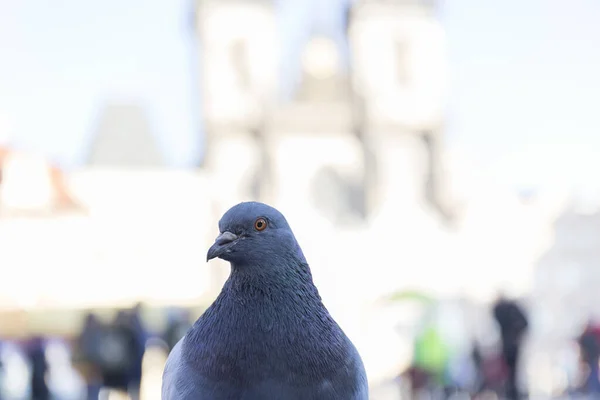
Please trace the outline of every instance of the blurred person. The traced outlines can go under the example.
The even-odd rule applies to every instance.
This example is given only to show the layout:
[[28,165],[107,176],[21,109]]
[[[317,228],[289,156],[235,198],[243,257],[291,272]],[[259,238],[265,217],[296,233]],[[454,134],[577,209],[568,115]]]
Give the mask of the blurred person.
[[502,371],[504,367],[504,363],[496,357],[492,357],[488,354],[484,354],[479,344],[476,340],[472,340],[471,357],[476,373],[475,385],[473,393],[476,394],[482,393],[493,388],[497,389],[503,380]]
[[175,345],[187,332],[192,325],[188,311],[183,309],[172,309],[167,311],[167,327],[164,334],[164,339],[168,347],[169,351],[171,351]]
[[31,341],[28,346],[27,356],[31,365],[31,382],[30,380],[31,394],[32,398],[36,400],[50,400],[50,392],[46,380],[46,374],[48,370],[48,365],[45,353],[45,344],[43,338],[39,337],[34,337]]
[[446,386],[447,379],[447,369],[449,361],[449,351],[440,333],[435,326],[428,324],[417,337],[414,346],[414,358],[409,372],[411,383],[413,387],[413,397],[416,397],[418,393],[426,391],[438,390]]
[[507,299],[503,293],[500,293],[497,300],[493,306],[493,315],[500,329],[502,348],[502,355],[507,371],[506,396],[511,400],[520,398],[518,386],[518,374],[519,358],[522,345],[522,341],[528,327],[528,321],[523,310],[515,301]]
[[87,400],[97,400],[102,387],[101,354],[100,342],[103,328],[102,324],[94,314],[88,313],[85,318],[83,329],[77,341],[74,357],[73,361],[74,365],[85,381],[87,389]]
[[502,355],[495,351],[490,351],[490,349],[484,352],[479,344],[476,344],[472,352],[472,358],[478,372],[478,384],[475,389],[475,394],[492,393],[500,393],[505,383],[507,376],[506,366],[504,361]]
[[471,351],[467,351],[460,349],[455,349],[449,360],[448,370],[448,374],[451,384],[449,387],[450,390],[455,390],[462,393],[474,393],[478,387],[480,381],[479,372],[480,372],[474,360],[473,359]]
[[580,352],[582,360],[587,368],[587,378],[584,385],[584,391],[588,394],[600,397],[600,369],[599,365],[600,361],[600,328],[590,320],[586,325],[581,335],[579,336],[578,341],[580,348]]
[[480,349],[479,345],[476,340],[472,340],[471,353],[471,357],[475,370],[476,375],[475,378],[475,382],[474,386],[473,393],[479,393],[486,389],[486,383],[483,371],[483,356]]
[[148,334],[146,330],[141,316],[143,307],[142,303],[137,303],[128,314],[129,319],[133,334],[134,357],[130,373],[128,389],[131,399],[135,400],[139,398],[141,383],[143,372],[143,362]]
[[112,323],[106,326],[100,339],[100,366],[102,373],[103,383],[104,387],[116,390],[122,392],[128,392],[132,372],[136,357],[135,338],[135,334],[130,317],[127,312],[120,310]]

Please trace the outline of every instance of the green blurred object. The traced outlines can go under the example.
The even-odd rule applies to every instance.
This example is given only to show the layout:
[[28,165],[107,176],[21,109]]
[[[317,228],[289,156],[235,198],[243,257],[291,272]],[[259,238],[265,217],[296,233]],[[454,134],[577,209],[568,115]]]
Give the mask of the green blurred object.
[[447,347],[444,343],[443,339],[439,332],[432,326],[428,326],[415,341],[415,348],[413,365],[429,372],[433,374],[438,382],[443,384],[445,372],[449,359],[449,352]]
[[386,298],[387,301],[394,302],[415,302],[424,306],[423,313],[419,319],[420,321],[419,325],[423,327],[415,338],[413,358],[412,366],[428,372],[432,375],[437,384],[443,385],[446,381],[446,373],[451,357],[451,348],[446,344],[443,334],[438,328],[438,320],[436,316],[437,310],[439,303],[435,298],[423,292],[415,290],[404,290],[392,294]]

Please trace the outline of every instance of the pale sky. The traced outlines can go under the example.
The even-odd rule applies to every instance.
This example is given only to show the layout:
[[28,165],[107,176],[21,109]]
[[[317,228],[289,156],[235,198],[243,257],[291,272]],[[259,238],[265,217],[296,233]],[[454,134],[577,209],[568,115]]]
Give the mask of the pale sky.
[[[480,165],[502,164],[504,179],[519,182],[552,180],[562,169],[569,170],[569,180],[579,180],[593,167],[600,172],[600,158],[594,155],[600,151],[600,121],[598,114],[600,93],[600,2],[593,0],[506,0],[502,1],[480,0],[454,0],[445,2],[442,18],[447,32],[453,85],[449,116],[449,143],[460,147]],[[600,182],[596,175],[591,180]]]
[[191,78],[192,61],[190,56],[191,36],[186,26],[185,0],[93,0],[89,1],[65,0],[49,2],[41,0],[0,0],[0,107],[7,110],[13,119],[14,133],[25,146],[39,148],[63,160],[67,165],[79,163],[83,159],[97,112],[104,102],[116,98],[140,99],[147,107],[169,163],[175,166],[190,165],[200,151],[199,132],[194,120],[192,101],[194,83]]
[[[474,163],[477,169],[487,171],[495,177],[517,185],[552,181],[558,169],[568,170],[566,179],[600,181],[588,171],[600,165],[594,156],[600,149],[600,121],[597,110],[600,99],[600,3],[596,0],[453,0],[445,2],[440,16],[446,29],[451,67],[452,91],[448,114],[447,143]],[[193,67],[189,52],[192,45],[187,12],[188,0],[59,0],[52,2],[37,0],[0,0],[0,108],[11,115],[14,132],[25,146],[41,149],[69,165],[77,165],[83,159],[98,107],[111,98],[140,98],[147,107],[166,157],[172,166],[186,166],[197,162],[201,154],[200,126],[193,111],[198,105],[190,72]],[[300,39],[303,24],[281,24],[297,31],[283,32],[284,37]],[[288,18],[295,13],[292,0],[288,0]],[[331,13],[328,20],[337,25],[342,21]]]

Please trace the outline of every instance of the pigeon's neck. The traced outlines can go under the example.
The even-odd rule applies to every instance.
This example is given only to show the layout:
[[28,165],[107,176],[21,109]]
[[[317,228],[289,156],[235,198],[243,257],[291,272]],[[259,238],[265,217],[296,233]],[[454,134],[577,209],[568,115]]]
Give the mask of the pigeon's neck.
[[321,304],[321,299],[317,289],[313,282],[312,274],[308,265],[305,261],[298,259],[293,261],[289,261],[284,265],[275,265],[272,263],[258,263],[242,265],[232,264],[230,277],[222,290],[234,296],[248,297],[249,296],[253,297],[261,294],[272,298],[292,296],[301,293],[305,296],[307,301],[315,302]]
[[305,314],[308,309],[313,314],[329,315],[323,304],[319,293],[313,282],[312,275],[308,264],[299,260],[295,260],[283,265],[261,264],[232,265],[231,273],[221,292],[204,317],[217,320],[223,318],[228,319],[235,314],[241,322],[253,312],[260,314],[271,313],[293,319]]

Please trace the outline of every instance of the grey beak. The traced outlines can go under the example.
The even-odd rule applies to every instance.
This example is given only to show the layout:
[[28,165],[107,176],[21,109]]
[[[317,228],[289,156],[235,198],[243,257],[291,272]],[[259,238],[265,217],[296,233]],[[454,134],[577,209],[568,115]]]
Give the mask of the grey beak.
[[207,262],[212,259],[219,257],[230,247],[229,245],[239,238],[238,236],[230,232],[226,231],[219,235],[216,239],[214,244],[209,248],[207,255]]

